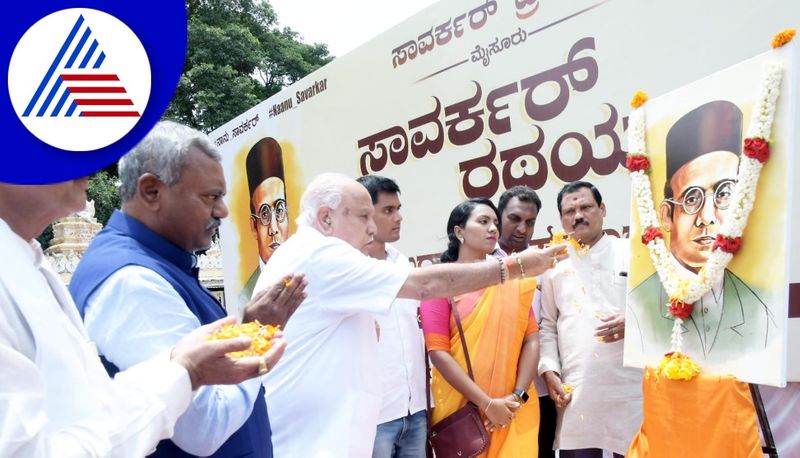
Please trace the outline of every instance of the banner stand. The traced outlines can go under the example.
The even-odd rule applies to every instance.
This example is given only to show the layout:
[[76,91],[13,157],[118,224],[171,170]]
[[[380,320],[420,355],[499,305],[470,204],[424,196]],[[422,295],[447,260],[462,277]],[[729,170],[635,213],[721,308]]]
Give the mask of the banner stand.
[[778,458],[778,454],[777,450],[766,413],[758,385],[751,383],[749,385],[752,399],[755,406],[765,445],[762,446],[762,452],[772,458]]

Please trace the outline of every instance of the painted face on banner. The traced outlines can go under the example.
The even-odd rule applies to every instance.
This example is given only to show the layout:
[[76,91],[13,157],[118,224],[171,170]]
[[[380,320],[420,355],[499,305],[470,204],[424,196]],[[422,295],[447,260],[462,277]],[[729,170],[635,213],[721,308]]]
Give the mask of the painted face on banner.
[[670,234],[670,249],[674,257],[688,269],[697,272],[709,258],[719,229],[724,220],[725,212],[729,205],[737,174],[739,159],[737,155],[728,151],[714,151],[700,156],[684,165],[676,171],[671,180],[672,198],[665,201],[661,207],[662,224]]
[[288,239],[289,219],[285,194],[285,186],[283,180],[277,177],[269,177],[260,184],[253,192],[252,203],[257,212],[251,216],[251,228],[256,238],[260,257],[264,264],[268,261],[276,249]]

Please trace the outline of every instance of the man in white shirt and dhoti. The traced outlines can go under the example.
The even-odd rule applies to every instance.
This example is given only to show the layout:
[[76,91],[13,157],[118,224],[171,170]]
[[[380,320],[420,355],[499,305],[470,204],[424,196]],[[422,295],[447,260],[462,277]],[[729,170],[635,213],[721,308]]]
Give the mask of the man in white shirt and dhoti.
[[558,247],[542,250],[531,248],[517,255],[524,269],[518,269],[517,264],[494,259],[472,264],[444,264],[417,268],[376,259],[365,256],[376,228],[373,218],[374,207],[368,191],[355,180],[339,174],[322,174],[312,181],[303,195],[297,232],[271,257],[255,288],[256,292],[288,272],[303,272],[308,280],[307,297],[287,323],[285,333],[289,346],[281,361],[265,381],[266,395],[272,414],[274,456],[321,457],[371,457],[381,403],[375,316],[388,314],[395,298],[420,299],[458,294],[521,276],[523,270],[528,275],[537,275],[556,264],[557,259],[565,256]]
[[549,394],[558,407],[558,423],[554,448],[559,448],[560,458],[601,458],[604,450],[622,457],[640,426],[642,417],[641,369],[623,368],[624,315],[628,259],[627,242],[603,233],[603,220],[606,210],[599,191],[589,182],[574,182],[564,186],[557,196],[557,203],[563,228],[589,250],[575,254],[542,276],[542,321],[540,331],[540,360],[539,371],[546,381]]

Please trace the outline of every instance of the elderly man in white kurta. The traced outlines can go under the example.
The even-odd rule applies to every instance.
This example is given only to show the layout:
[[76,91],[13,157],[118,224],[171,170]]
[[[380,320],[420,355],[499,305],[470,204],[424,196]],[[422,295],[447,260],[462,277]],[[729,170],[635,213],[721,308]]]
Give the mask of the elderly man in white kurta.
[[[395,298],[420,299],[458,294],[521,276],[516,264],[493,260],[471,264],[451,264],[414,268],[365,256],[375,230],[372,199],[366,189],[354,180],[340,174],[323,174],[310,183],[302,198],[298,231],[274,254],[258,281],[254,292],[259,291],[288,272],[303,272],[308,280],[307,297],[288,322],[285,331],[288,348],[281,361],[265,381],[266,395],[272,421],[274,455],[281,457],[371,457],[381,401],[376,332],[374,317],[387,314]],[[527,275],[537,275],[556,263],[556,259],[564,256],[558,248],[539,250],[532,248],[518,255]]]
[[[625,453],[641,422],[642,417],[641,370],[622,367],[625,299],[628,259],[627,242],[604,234],[602,228],[605,206],[597,189],[587,181],[567,184],[558,195],[558,205],[564,229],[589,248],[587,253],[574,253],[569,259],[542,276],[542,322],[540,332],[540,371],[548,386],[548,391],[558,407],[558,423],[554,448],[560,449],[561,458],[601,458],[604,449],[620,457]],[[573,390],[570,394],[562,384],[570,385]]]

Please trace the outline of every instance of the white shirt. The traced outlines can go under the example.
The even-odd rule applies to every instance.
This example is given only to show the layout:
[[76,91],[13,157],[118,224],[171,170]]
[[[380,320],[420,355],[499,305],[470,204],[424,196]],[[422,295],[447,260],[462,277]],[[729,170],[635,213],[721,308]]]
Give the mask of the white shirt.
[[13,233],[5,222],[0,219],[0,242],[4,259],[0,266],[0,400],[0,457],[67,457],[110,456],[141,457],[151,452],[159,440],[170,436],[176,419],[189,403],[191,396],[190,380],[185,368],[169,361],[168,352],[119,374],[112,382],[107,375],[84,331],[76,308],[68,292],[43,256],[37,242],[29,244]]
[[371,457],[381,401],[381,391],[374,318],[380,314],[386,315],[408,275],[410,267],[370,258],[338,238],[324,236],[313,228],[302,226],[271,258],[258,280],[254,294],[291,272],[304,273],[308,281],[307,298],[288,321],[284,332],[288,346],[281,360],[265,379],[266,397],[270,408],[273,448],[276,457]]
[[[426,399],[425,389],[426,383],[424,340],[417,318],[419,300],[397,299],[392,304],[389,315],[376,317],[380,330],[378,349],[380,360],[382,387],[382,405],[378,419],[378,424],[388,422],[424,410]],[[387,244],[386,249],[387,256],[386,261],[403,266],[409,266],[408,259],[392,246]]]
[[[96,342],[101,354],[122,370],[174,346],[184,336],[202,325],[169,282],[157,273],[145,267],[131,265],[120,269],[106,279],[87,300],[84,322],[89,336]],[[254,378],[237,385],[221,385],[203,386],[197,390],[189,408],[178,420],[172,441],[187,453],[203,456],[211,455],[234,433],[241,427],[251,414],[261,386],[260,378]]]
[[550,370],[560,373],[562,381],[573,386],[572,400],[565,409],[559,411],[555,447],[566,449],[599,448],[624,454],[642,422],[642,370],[622,367],[623,340],[612,343],[598,342],[594,334],[596,327],[602,323],[597,316],[625,311],[626,279],[628,260],[627,241],[604,235],[586,254],[578,257],[573,255],[542,275],[542,320],[540,332],[540,374]]

